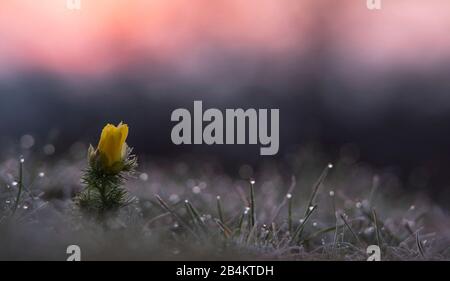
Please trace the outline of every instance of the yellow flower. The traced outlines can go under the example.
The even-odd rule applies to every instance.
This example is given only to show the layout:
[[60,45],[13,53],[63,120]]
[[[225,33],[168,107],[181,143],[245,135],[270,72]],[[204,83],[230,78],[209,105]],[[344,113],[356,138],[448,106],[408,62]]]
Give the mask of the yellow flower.
[[124,159],[127,147],[127,145],[125,142],[128,135],[128,128],[127,124],[122,124],[122,121],[117,127],[111,124],[108,124],[103,128],[100,139],[97,149],[103,159],[103,164],[106,168],[110,168],[116,164],[121,163]]

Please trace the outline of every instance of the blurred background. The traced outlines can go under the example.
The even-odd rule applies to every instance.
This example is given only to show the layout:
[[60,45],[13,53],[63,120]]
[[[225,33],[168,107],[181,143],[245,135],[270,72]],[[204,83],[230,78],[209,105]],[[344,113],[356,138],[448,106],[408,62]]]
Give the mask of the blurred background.
[[194,99],[203,100],[204,108],[280,108],[280,152],[272,159],[279,160],[305,146],[317,147],[329,161],[348,156],[355,162],[364,163],[396,173],[405,189],[425,191],[440,204],[449,208],[450,128],[450,2],[446,0],[382,0],[382,10],[367,10],[366,0],[214,0],[111,0],[81,1],[81,10],[68,10],[65,0],[15,0],[1,2],[0,8],[0,157],[5,158],[28,149],[53,161],[73,150],[85,151],[87,143],[96,144],[101,129],[105,123],[127,122],[131,128],[129,142],[142,159],[174,159],[184,154],[214,158],[233,174],[242,163],[257,165],[268,158],[259,156],[259,146],[240,145],[204,146],[174,146],[170,138],[170,113],[177,108],[184,107],[192,110]]

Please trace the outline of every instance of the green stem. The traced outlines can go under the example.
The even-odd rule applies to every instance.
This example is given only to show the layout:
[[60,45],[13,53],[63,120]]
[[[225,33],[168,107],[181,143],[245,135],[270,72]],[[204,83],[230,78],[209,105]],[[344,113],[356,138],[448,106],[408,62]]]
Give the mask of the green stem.
[[224,223],[224,219],[221,203],[221,197],[219,196],[217,196],[217,206],[219,218],[220,222]]
[[290,194],[288,194],[288,224],[289,233],[293,234],[292,233],[292,198]]
[[256,219],[255,216],[255,206],[254,189],[254,182],[252,179],[250,182],[250,191],[251,211],[251,216],[250,218],[251,226],[252,228],[255,224]]
[[377,243],[380,248],[381,246],[381,237],[379,228],[378,223],[377,213],[376,213],[375,209],[372,209],[373,220],[375,228],[376,234]]
[[291,242],[300,242],[300,239],[304,228],[309,219],[313,212],[317,209],[317,205],[315,205],[310,208],[312,209],[308,209],[308,212],[299,226],[298,226],[291,239]]
[[13,215],[16,213],[19,203],[23,187],[23,159],[22,157],[19,161],[19,171],[18,188],[18,192],[17,197],[15,201],[15,204],[13,208]]

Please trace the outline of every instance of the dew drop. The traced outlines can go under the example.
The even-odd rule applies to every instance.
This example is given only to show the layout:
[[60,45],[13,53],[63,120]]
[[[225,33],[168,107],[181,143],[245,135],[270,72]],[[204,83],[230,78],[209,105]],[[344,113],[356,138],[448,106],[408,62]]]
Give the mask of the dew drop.
[[314,208],[314,206],[309,206],[309,211],[312,211]]
[[290,193],[289,192],[286,196],[287,199],[291,199],[292,198],[292,194]]
[[18,182],[17,181],[13,181],[12,184],[12,186],[17,186],[18,184]]
[[141,173],[139,177],[141,179],[139,180],[146,181],[148,180],[148,174],[146,173]]
[[178,195],[176,194],[171,194],[169,197],[169,201],[171,201],[173,203],[177,203],[180,199]]
[[195,186],[192,188],[192,192],[195,194],[199,194],[201,192],[201,188],[199,186]]
[[332,169],[333,168],[333,164],[331,163],[329,163],[328,166],[329,169]]
[[37,175],[41,178],[43,178],[45,175],[45,173],[43,172],[41,172]]
[[256,181],[253,179],[251,179],[250,182],[253,186],[254,185]]
[[218,195],[217,197],[216,195],[216,199],[219,200],[222,198]]
[[357,202],[356,204],[356,208],[360,209],[362,207],[362,203],[361,202]]
[[333,197],[335,194],[333,190],[329,191],[329,196]]
[[369,227],[365,229],[364,232],[365,235],[371,235],[373,232],[374,234],[375,228],[373,227]]

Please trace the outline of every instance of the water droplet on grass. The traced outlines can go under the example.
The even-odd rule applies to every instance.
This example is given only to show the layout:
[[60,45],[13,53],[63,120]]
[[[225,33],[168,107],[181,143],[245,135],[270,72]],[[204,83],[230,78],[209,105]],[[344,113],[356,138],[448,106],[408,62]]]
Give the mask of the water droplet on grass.
[[365,229],[364,232],[365,235],[371,235],[373,232],[374,234],[375,228],[373,227],[369,227]]
[[41,172],[37,175],[41,178],[43,178],[45,175],[45,173],[43,172]]
[[256,181],[253,179],[251,179],[250,182],[253,186],[254,185]]
[[201,192],[201,188],[199,186],[195,186],[192,188],[192,192],[195,194],[199,194]]
[[141,173],[139,177],[141,179],[139,180],[146,181],[148,180],[148,174],[146,173]]
[[286,196],[287,199],[291,199],[292,198],[292,194],[290,193],[289,192]]
[[333,197],[335,194],[333,190],[329,191],[329,196]]

